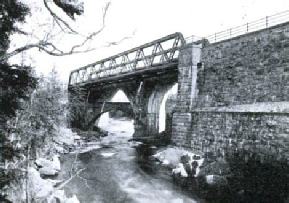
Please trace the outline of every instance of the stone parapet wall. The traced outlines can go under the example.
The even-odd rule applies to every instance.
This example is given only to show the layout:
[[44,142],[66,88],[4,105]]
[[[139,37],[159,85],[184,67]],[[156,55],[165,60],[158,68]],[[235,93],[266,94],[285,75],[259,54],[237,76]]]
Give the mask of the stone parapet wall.
[[256,102],[274,102],[289,101],[289,23],[270,28],[245,35],[203,47],[201,59],[202,67],[198,69],[197,87],[198,91],[198,98],[196,101],[197,108],[205,107],[226,106],[233,105],[248,104]]

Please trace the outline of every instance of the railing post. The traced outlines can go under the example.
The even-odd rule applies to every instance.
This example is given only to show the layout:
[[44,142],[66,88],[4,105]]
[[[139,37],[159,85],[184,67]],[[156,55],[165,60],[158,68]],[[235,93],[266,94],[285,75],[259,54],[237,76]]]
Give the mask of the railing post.
[[247,33],[249,30],[249,23],[247,23]]
[[265,20],[266,18],[266,28],[268,28],[268,16],[266,16]]
[[215,34],[215,43],[216,41],[216,32]]

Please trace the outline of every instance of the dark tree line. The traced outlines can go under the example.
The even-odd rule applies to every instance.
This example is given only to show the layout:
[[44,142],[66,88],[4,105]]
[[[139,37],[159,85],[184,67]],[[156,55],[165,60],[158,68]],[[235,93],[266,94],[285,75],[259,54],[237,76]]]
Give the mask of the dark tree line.
[[[11,145],[11,144],[5,135],[8,129],[6,124],[8,119],[15,116],[17,109],[19,109],[21,101],[29,99],[29,90],[35,88],[37,82],[36,78],[32,74],[32,68],[28,66],[24,66],[20,65],[10,64],[5,60],[1,60],[0,63],[0,162],[3,167],[3,162],[7,160],[11,160],[15,156],[20,156],[17,152]],[[25,22],[25,16],[29,14],[29,8],[15,0],[0,0],[0,14],[1,18],[0,25],[1,30],[0,35],[0,55],[5,55],[9,47],[10,41],[9,36],[13,33],[20,32],[16,26],[16,22]],[[10,182],[14,178],[1,167],[0,174],[0,189]],[[0,202],[3,197],[0,196]]]
[[[48,116],[50,120],[52,116],[44,115],[40,115],[38,109],[30,110],[27,120],[32,119],[25,124],[31,129],[25,129],[25,126],[21,126],[19,130],[11,125],[10,120],[17,119],[19,111],[23,111],[33,105],[28,105],[32,97],[32,93],[39,97],[34,103],[34,107],[40,107],[45,102],[44,100],[55,102],[58,98],[45,98],[51,96],[55,97],[55,94],[47,95],[42,91],[38,84],[39,79],[35,75],[32,67],[22,64],[12,64],[7,61],[10,57],[8,52],[10,41],[10,36],[16,33],[22,35],[28,35],[16,26],[19,23],[25,23],[25,18],[30,14],[30,10],[28,6],[23,4],[17,0],[0,0],[0,202],[6,201],[3,195],[3,187],[9,184],[16,179],[19,178],[19,171],[7,170],[7,162],[14,160],[21,156],[27,147],[32,149],[33,146],[24,145],[24,149],[16,148],[8,137],[9,134],[19,134],[23,133],[23,130],[39,129],[41,127],[46,128],[47,123],[52,125],[52,123],[46,122]],[[53,1],[69,16],[72,18],[74,14],[81,14],[83,11],[83,6],[75,8],[71,5],[64,3],[67,1]],[[33,120],[35,116],[37,122],[41,121],[40,116],[45,117],[45,120],[42,125],[34,125]],[[29,145],[35,145],[39,139],[35,136],[31,136]],[[13,55],[20,53],[28,49],[20,48]],[[56,86],[52,91],[58,90]],[[64,112],[57,109],[58,113]],[[28,133],[33,134],[33,132],[26,132]],[[45,92],[49,94],[53,92]],[[42,107],[41,110],[46,109]]]

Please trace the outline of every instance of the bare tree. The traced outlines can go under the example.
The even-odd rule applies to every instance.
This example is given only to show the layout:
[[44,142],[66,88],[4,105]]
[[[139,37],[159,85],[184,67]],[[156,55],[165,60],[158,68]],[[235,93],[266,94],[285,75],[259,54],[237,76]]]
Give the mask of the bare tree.
[[[34,31],[26,31],[19,28],[17,29],[17,33],[32,38],[29,42],[24,45],[11,50],[0,56],[0,62],[5,61],[14,56],[25,51],[35,48],[48,54],[54,56],[65,56],[80,53],[84,53],[93,51],[99,48],[95,46],[91,47],[90,44],[95,38],[98,35],[105,29],[106,25],[106,18],[111,2],[106,3],[102,10],[102,22],[100,28],[97,29],[88,33],[84,33],[79,30],[73,26],[73,22],[75,19],[74,15],[82,15],[84,11],[83,2],[79,4],[78,0],[41,0],[47,12],[48,11],[50,20],[47,22],[39,23],[37,28],[34,28]],[[67,37],[72,36],[78,39],[76,42],[71,44],[69,48],[65,47],[66,48],[61,47],[58,42],[62,39]],[[125,40],[132,37],[126,37],[114,42],[110,42],[101,47],[108,47],[114,45],[116,45]],[[40,32],[43,34],[40,38],[36,33]],[[63,12],[59,12],[59,7]],[[70,18],[65,18],[67,16]]]

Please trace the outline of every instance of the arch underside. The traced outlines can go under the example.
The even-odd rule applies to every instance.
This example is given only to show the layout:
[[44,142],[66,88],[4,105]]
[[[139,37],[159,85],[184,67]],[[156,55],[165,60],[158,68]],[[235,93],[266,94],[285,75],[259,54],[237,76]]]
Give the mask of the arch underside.
[[[87,88],[88,99],[88,103],[90,107],[90,114],[94,115],[101,112],[104,108],[105,103],[111,100],[116,93],[116,92],[120,90],[124,92],[128,99],[132,108],[134,115],[135,136],[148,136],[157,134],[159,129],[159,117],[160,107],[162,102],[165,95],[172,86],[178,82],[178,73],[177,69],[175,69],[167,73],[158,75],[156,74],[149,78],[142,78],[125,82],[121,82],[109,84],[104,86],[98,85],[94,85]],[[87,118],[92,117],[88,115]]]
[[155,134],[159,133],[160,116],[160,112],[161,106],[165,96],[168,92],[177,82],[171,81],[171,83],[168,83],[164,85],[156,85],[156,86],[152,92],[152,93],[148,100],[147,107],[147,119],[148,127],[147,129],[149,134]]

